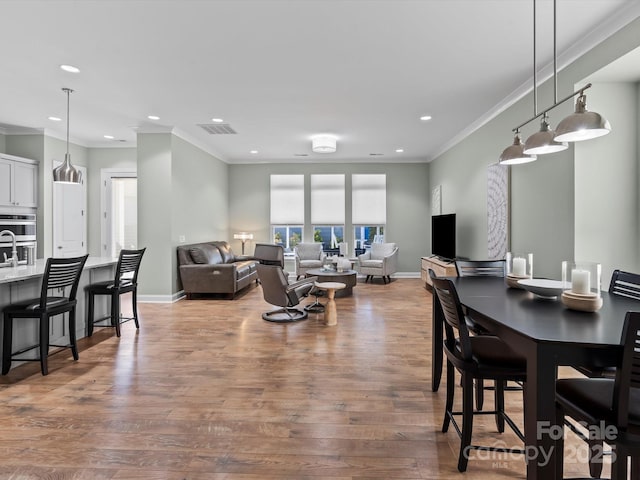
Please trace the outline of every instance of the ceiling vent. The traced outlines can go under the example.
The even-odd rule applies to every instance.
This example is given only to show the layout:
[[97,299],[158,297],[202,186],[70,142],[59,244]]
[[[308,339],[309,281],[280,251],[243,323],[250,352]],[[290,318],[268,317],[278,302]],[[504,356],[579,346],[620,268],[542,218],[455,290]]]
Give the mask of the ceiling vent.
[[198,126],[204,129],[208,133],[212,135],[236,134],[238,133],[228,124],[221,123],[214,124],[198,124]]

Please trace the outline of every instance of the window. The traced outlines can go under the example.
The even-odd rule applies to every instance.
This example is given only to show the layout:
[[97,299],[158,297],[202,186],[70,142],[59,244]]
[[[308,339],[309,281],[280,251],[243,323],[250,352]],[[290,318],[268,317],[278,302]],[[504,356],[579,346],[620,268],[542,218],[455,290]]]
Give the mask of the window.
[[356,254],[361,254],[373,243],[384,242],[386,219],[386,174],[353,174],[352,179],[352,222],[354,226],[354,237]]
[[323,250],[329,254],[338,254],[338,243],[344,241],[345,203],[345,176],[341,174],[313,174],[311,178],[311,221],[314,233],[314,242],[323,242]]
[[344,226],[314,226],[314,242],[321,242],[323,245],[323,251],[330,255],[334,254],[339,255],[339,248],[338,244],[344,241]]
[[302,241],[304,218],[304,175],[270,175],[270,210],[273,242],[284,246],[286,252],[291,252],[294,246]]

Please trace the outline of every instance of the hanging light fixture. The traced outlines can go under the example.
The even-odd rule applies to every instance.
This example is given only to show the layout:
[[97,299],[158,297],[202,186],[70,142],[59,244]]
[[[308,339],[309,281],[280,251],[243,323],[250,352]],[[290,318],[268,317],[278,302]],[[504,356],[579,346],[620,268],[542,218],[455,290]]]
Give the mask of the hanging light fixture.
[[586,140],[606,135],[611,132],[611,127],[608,121],[598,113],[586,111],[586,96],[582,89],[576,101],[575,112],[564,119],[559,123],[556,132],[555,140],[573,142]]
[[537,159],[536,155],[532,155],[524,153],[524,146],[521,141],[521,140],[518,128],[515,133],[513,144],[506,148],[502,153],[499,160],[499,164],[504,165],[512,165],[528,163],[536,160]]
[[53,170],[53,181],[61,183],[81,183],[82,175],[80,171],[78,170],[71,164],[69,150],[69,102],[70,94],[74,91],[69,88],[61,88],[67,95],[67,123],[66,146],[66,152],[64,162]]

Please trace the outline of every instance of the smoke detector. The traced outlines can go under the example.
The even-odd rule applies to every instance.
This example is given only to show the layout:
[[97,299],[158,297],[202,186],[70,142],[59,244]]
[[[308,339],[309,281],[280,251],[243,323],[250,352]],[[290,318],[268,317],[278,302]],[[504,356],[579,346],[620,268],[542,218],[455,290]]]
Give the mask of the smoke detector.
[[336,153],[336,148],[337,140],[335,137],[328,135],[319,135],[312,138],[312,151],[316,153]]

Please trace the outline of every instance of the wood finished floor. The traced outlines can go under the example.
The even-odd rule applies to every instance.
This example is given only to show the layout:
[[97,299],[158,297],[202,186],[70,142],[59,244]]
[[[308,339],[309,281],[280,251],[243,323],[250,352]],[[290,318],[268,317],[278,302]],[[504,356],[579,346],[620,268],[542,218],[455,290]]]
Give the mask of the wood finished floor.
[[[68,350],[50,358],[50,375],[41,377],[37,362],[18,366],[0,380],[0,479],[121,479],[214,480],[484,479],[525,478],[525,465],[520,457],[472,458],[466,475],[456,472],[458,439],[453,429],[445,435],[440,432],[446,387],[431,393],[431,295],[418,279],[396,279],[387,285],[358,283],[353,297],[338,299],[338,326],[324,327],[321,314],[311,314],[308,321],[284,325],[264,322],[259,315],[271,307],[264,302],[260,287],[253,286],[235,300],[202,299],[166,304],[140,304],[141,329],[137,332],[132,322],[125,324],[119,340],[111,329],[98,330],[92,338],[80,341],[80,360],[74,363]],[[474,428],[474,443],[518,445],[514,435],[496,433],[492,418],[479,417]],[[519,423],[522,419],[521,393],[508,392],[507,407]],[[566,476],[587,476],[587,468],[574,457],[567,459]],[[586,452],[580,442],[568,438],[567,452]]]

